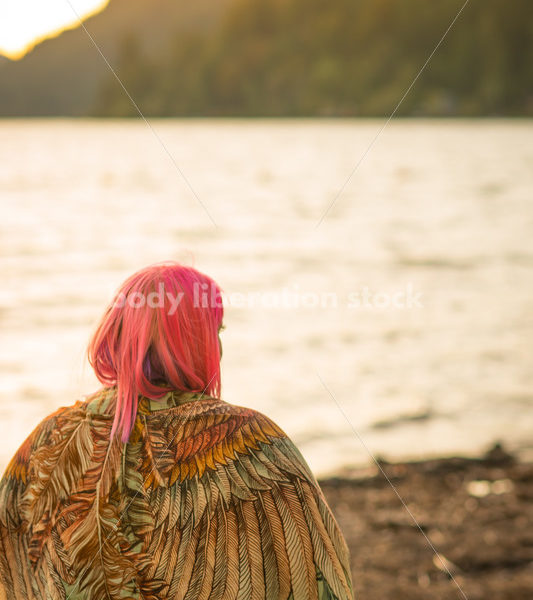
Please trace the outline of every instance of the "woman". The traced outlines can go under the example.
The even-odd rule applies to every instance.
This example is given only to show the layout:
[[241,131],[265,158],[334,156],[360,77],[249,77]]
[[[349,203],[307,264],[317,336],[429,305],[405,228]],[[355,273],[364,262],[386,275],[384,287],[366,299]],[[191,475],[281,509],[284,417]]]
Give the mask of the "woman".
[[223,314],[220,290],[214,281],[197,270],[174,263],[158,263],[136,273],[124,283],[107,310],[88,347],[88,358],[103,388],[69,407],[62,407],[42,421],[27,438],[9,464],[0,483],[0,599],[15,600],[35,599],[102,600],[114,599],[269,600],[349,599],[353,597],[347,546],[316,481],[299,451],[276,424],[260,412],[226,403],[220,397],[220,337]]

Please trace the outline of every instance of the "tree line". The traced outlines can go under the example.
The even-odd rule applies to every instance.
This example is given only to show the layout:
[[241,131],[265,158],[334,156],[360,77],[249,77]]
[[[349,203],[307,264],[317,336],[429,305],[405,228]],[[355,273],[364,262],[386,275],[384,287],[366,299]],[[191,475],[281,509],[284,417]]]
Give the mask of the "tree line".
[[[138,33],[129,32],[121,41],[115,66],[117,73],[144,114],[154,116],[371,116],[390,115],[464,3],[460,0],[235,0],[211,29],[176,33],[165,52],[156,56],[145,53]],[[466,6],[395,114],[406,116],[533,116],[533,23],[530,0],[473,0]],[[132,116],[138,113],[111,74],[100,86],[91,113],[96,116]]]

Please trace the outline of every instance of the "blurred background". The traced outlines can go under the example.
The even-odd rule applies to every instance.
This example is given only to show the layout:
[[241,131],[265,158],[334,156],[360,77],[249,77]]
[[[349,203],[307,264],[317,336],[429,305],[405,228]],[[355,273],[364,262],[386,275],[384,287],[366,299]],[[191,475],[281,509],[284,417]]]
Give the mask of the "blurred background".
[[[23,1],[3,5],[0,26],[0,274],[0,412],[1,418],[0,469],[37,423],[57,407],[68,405],[99,387],[83,355],[90,334],[117,286],[132,272],[154,261],[181,259],[214,277],[228,295],[294,293],[296,306],[273,306],[267,301],[227,306],[223,339],[223,396],[228,402],[250,406],[270,415],[294,440],[319,476],[369,462],[369,452],[390,459],[481,453],[498,439],[520,454],[532,451],[533,231],[533,22],[529,0],[469,2],[384,129],[385,124],[464,3],[454,0],[199,0]],[[354,306],[351,299],[365,288],[383,299],[411,288],[421,301],[411,306]],[[304,293],[337,299],[326,306],[303,306]],[[112,67],[148,122],[143,121],[109,67]]]

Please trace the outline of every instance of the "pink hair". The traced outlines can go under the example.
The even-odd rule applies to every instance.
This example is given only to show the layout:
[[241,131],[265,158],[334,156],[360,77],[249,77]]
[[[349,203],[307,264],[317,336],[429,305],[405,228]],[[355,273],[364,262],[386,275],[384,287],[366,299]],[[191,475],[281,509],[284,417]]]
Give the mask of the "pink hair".
[[123,443],[128,441],[136,417],[139,394],[154,399],[160,398],[171,389],[190,392],[200,392],[219,398],[221,389],[219,330],[222,324],[223,308],[220,288],[212,279],[193,268],[172,261],[148,266],[129,277],[120,288],[105,313],[88,346],[88,359],[98,378],[106,387],[117,386],[117,402],[111,437],[121,427]]

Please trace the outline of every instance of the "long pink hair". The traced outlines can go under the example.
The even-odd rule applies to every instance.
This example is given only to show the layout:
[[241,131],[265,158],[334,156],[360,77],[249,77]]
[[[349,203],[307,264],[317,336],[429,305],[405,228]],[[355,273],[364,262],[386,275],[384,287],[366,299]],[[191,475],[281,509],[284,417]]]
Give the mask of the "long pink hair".
[[121,286],[107,309],[88,346],[87,356],[98,378],[106,387],[117,386],[116,410],[111,432],[111,438],[120,427],[123,443],[128,441],[136,417],[139,394],[157,400],[171,389],[189,392],[202,392],[208,396],[220,397],[221,382],[220,369],[220,347],[218,334],[223,318],[223,308],[220,288],[211,278],[193,268],[174,262],[165,262],[151,265],[133,274]]

